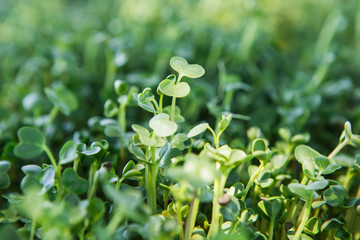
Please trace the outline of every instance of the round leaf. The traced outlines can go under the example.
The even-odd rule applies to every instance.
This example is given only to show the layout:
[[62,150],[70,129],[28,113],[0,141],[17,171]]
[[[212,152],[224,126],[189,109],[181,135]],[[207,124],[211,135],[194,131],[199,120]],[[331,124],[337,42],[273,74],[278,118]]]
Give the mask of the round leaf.
[[200,65],[196,64],[191,64],[189,65],[187,61],[184,58],[180,57],[172,57],[170,61],[170,66],[181,75],[184,76],[186,76],[190,78],[198,78],[204,75],[205,71]]
[[78,108],[78,102],[76,96],[62,85],[58,85],[53,88],[53,89],[49,88],[45,88],[44,90],[47,97],[53,104],[59,108],[62,113],[68,116],[72,112]]
[[207,123],[204,123],[200,124],[192,128],[186,136],[190,138],[198,135],[205,131],[208,127],[209,129],[209,124]]
[[71,162],[75,160],[78,156],[77,152],[76,151],[76,145],[74,141],[69,141],[65,143],[60,151],[59,155],[60,163],[61,164],[66,164]]
[[35,157],[43,153],[45,144],[45,138],[42,133],[38,130],[34,128],[30,127],[23,127],[18,130],[17,134],[20,141],[19,144],[16,145],[14,149],[14,154],[18,157],[24,159],[30,159]]
[[295,150],[295,157],[300,164],[301,162],[301,164],[307,160],[307,161],[314,162],[314,159],[319,156],[320,156],[320,153],[319,153],[310,147],[305,145],[299,145]]
[[186,97],[190,92],[190,86],[185,82],[181,82],[177,84],[176,85],[173,81],[166,79],[160,83],[158,88],[161,93],[167,96],[173,97],[180,98]]
[[176,123],[172,121],[168,120],[170,119],[169,115],[164,113],[160,113],[152,118],[149,123],[150,128],[152,128],[157,136],[162,137],[167,137],[172,135],[176,132],[178,127]]

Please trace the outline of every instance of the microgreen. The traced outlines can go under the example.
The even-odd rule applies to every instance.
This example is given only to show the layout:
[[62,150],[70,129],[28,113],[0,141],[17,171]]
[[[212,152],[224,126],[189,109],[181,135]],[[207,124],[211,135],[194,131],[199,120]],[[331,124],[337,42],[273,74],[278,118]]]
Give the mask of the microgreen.
[[[9,207],[1,211],[1,221],[22,222],[18,232],[8,226],[0,231],[0,236],[7,237],[14,235],[14,239],[21,236],[31,239],[178,239],[182,240],[199,239],[325,239],[332,235],[336,239],[350,239],[360,232],[350,224],[359,219],[360,198],[351,191],[359,187],[355,184],[359,176],[360,156],[342,156],[340,152],[348,145],[359,149],[359,136],[352,133],[350,122],[346,122],[338,144],[327,156],[308,145],[309,133],[292,134],[290,128],[279,128],[277,142],[268,141],[258,127],[250,127],[246,133],[249,138],[240,145],[228,140],[233,128],[241,121],[248,120],[226,111],[207,121],[192,125],[181,113],[186,111],[175,100],[190,98],[192,94],[190,83],[182,82],[183,78],[200,78],[206,73],[200,65],[188,63],[184,58],[174,57],[170,59],[170,67],[178,73],[158,82],[156,90],[146,87],[140,92],[123,80],[114,80],[113,87],[117,99],[108,98],[104,105],[105,118],[95,117],[89,120],[88,124],[95,136],[77,133],[57,148],[51,149],[48,140],[49,136],[36,127],[23,127],[18,130],[18,143],[13,145],[14,161],[0,161],[0,189],[5,190],[11,186],[12,180],[9,174],[16,162],[23,158],[28,163],[20,168],[24,175],[20,184],[20,193],[3,195],[9,202]],[[56,108],[68,117],[76,109],[75,98],[64,87],[51,89],[46,87],[45,92]],[[133,105],[139,105],[137,110],[146,113],[141,121],[127,121],[126,109]],[[41,157],[44,152],[49,159],[50,165]]]

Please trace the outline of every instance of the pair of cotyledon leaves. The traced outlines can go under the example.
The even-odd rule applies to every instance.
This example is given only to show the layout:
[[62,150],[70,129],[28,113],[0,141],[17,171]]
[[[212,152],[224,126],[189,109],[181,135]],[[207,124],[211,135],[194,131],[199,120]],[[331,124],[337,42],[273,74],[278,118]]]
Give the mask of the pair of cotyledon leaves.
[[[190,86],[186,82],[182,82],[176,83],[176,77],[173,75],[171,75],[161,82],[158,87],[158,93],[160,93],[172,97],[181,98],[187,96],[190,92]],[[176,71],[177,71],[179,75],[178,79],[184,76],[191,78],[198,78],[204,75],[205,71],[200,65],[196,64],[189,64],[184,58],[180,57],[173,57],[170,61],[170,66]]]

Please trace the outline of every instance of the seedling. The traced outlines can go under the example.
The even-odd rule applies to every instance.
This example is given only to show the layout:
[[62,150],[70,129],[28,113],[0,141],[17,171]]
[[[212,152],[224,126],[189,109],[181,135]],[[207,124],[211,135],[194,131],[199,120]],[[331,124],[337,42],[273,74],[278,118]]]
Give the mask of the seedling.
[[[103,126],[105,135],[120,138],[120,154],[115,152],[112,141],[97,137],[75,138],[64,143],[56,160],[47,144],[44,134],[35,127],[23,127],[18,130],[19,143],[14,147],[14,156],[32,162],[20,168],[25,175],[20,184],[21,193],[4,195],[9,203],[9,208],[2,211],[2,221],[23,222],[23,226],[17,233],[10,226],[3,229],[0,236],[23,235],[30,239],[74,239],[123,239],[236,239],[328,239],[333,236],[337,239],[351,239],[359,236],[359,229],[349,225],[359,220],[360,198],[349,189],[357,189],[356,181],[360,172],[360,156],[342,158],[340,152],[346,146],[360,147],[360,137],[352,132],[350,123],[346,122],[338,144],[327,156],[307,145],[310,136],[306,133],[292,135],[288,128],[279,128],[279,140],[273,143],[264,137],[259,128],[253,127],[248,129],[248,144],[243,147],[232,147],[226,136],[232,124],[236,125],[240,118],[230,112],[216,116],[215,128],[211,123],[203,122],[193,126],[181,114],[182,109],[176,105],[177,100],[191,95],[190,83],[181,81],[185,78],[201,78],[205,72],[201,65],[191,64],[181,57],[172,57],[169,64],[178,75],[170,75],[159,83],[155,95],[150,87],[140,92],[117,79],[114,84],[115,91],[119,98],[117,103],[107,99],[104,108],[105,119],[100,120],[92,119],[93,125]],[[126,118],[126,109],[132,98],[141,108],[153,114],[143,123],[131,122],[132,133],[128,133],[128,125]],[[75,108],[60,100],[56,90],[47,89],[46,93],[54,101],[54,107],[65,114],[70,114]],[[11,184],[7,172],[11,171],[10,161],[0,161],[0,189],[6,189]],[[51,164],[38,163],[43,152],[47,155]],[[120,171],[112,166],[120,161],[126,161]],[[345,167],[346,176],[341,176]]]

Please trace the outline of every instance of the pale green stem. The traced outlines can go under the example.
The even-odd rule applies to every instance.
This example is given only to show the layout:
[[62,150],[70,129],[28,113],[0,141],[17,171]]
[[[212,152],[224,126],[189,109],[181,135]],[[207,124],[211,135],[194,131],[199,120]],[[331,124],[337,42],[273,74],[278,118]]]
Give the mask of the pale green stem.
[[176,101],[176,97],[172,97],[171,112],[170,120],[173,121],[175,120],[175,113]]
[[163,109],[163,96],[165,95],[161,94],[159,98],[159,107],[158,112],[161,113],[162,113]]
[[270,219],[269,234],[269,238],[267,239],[271,240],[273,239],[274,229],[274,227],[275,219],[273,218]]
[[[125,135],[126,131],[126,104],[121,104],[118,113],[118,120],[123,136]],[[122,168],[125,164],[125,145],[124,138],[120,137],[120,165]]]
[[156,195],[156,182],[157,178],[156,174],[155,155],[155,147],[151,147],[150,150],[151,152],[152,164],[148,164],[149,171],[148,176],[148,180],[147,178],[148,184],[148,204],[153,214],[156,214],[157,210]]
[[117,209],[115,209],[114,213],[109,223],[106,228],[107,232],[111,235],[115,232],[119,224],[122,220],[123,219],[122,212]]
[[199,208],[200,202],[200,200],[196,193],[190,205],[190,210],[188,215],[187,220],[185,231],[185,240],[191,240],[192,233],[195,226],[196,219]]
[[120,178],[119,178],[116,184],[115,188],[118,190],[119,189],[121,184],[125,179],[126,178],[122,177]]
[[59,108],[57,106],[53,106],[53,107],[50,112],[48,118],[47,123],[47,127],[49,127],[54,120],[57,115],[59,111]]
[[181,210],[182,204],[180,201],[177,201],[176,204],[176,211],[177,223],[180,228],[179,239],[180,240],[184,240],[184,234],[182,220]]
[[73,164],[73,168],[75,172],[77,172],[79,163],[79,157],[75,159]]
[[[216,178],[214,182],[214,194],[213,201],[212,218],[210,227],[207,238],[210,239],[218,233],[221,222],[220,205],[218,202],[218,198],[223,194],[226,181],[227,180],[228,172],[226,173],[221,173],[221,176]],[[216,162],[216,167],[219,171],[220,170],[221,164],[218,162]]]
[[50,149],[45,145],[44,147],[44,151],[45,151],[54,169],[58,184],[58,189],[59,198],[62,194],[61,175],[61,165],[58,166],[54,157]]
[[350,139],[345,139],[343,142],[339,143],[336,147],[328,156],[328,157],[332,163],[335,163],[333,159],[342,149],[344,147],[348,144],[349,140]]
[[294,237],[293,240],[299,240],[303,230],[309,218],[311,211],[312,197],[308,199],[307,198],[304,211],[301,222],[298,228],[297,229]]
[[35,216],[32,221],[31,230],[29,240],[33,240],[35,235],[36,227],[36,220],[37,222],[36,218],[37,220],[36,216]]
[[94,180],[94,176],[96,172],[97,168],[98,164],[97,166],[96,159],[90,166],[89,182],[88,198],[90,197],[91,191],[93,187],[95,181]]
[[[171,112],[170,116],[170,120],[173,121],[175,120],[175,113],[176,101],[176,97],[172,97]],[[181,80],[182,76],[180,73],[175,83],[175,85],[179,83]]]
[[265,167],[262,163],[260,165],[254,174],[250,177],[249,182],[248,182],[244,191],[245,193],[241,198],[242,202],[243,201],[245,200],[248,193],[253,184],[253,183],[256,178],[261,172]]

